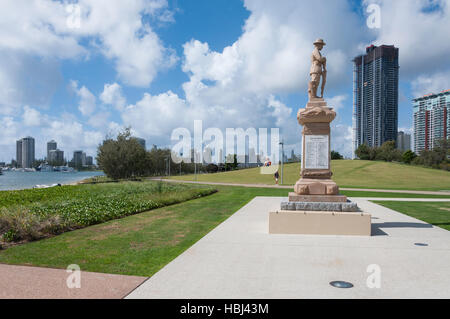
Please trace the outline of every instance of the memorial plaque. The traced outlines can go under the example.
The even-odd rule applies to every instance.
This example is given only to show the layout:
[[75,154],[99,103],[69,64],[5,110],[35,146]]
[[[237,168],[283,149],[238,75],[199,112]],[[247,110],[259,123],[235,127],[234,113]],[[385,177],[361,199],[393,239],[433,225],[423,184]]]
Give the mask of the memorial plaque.
[[305,144],[304,151],[305,151],[304,160],[305,161],[304,168],[307,169],[329,169],[329,135],[306,135],[304,140]]

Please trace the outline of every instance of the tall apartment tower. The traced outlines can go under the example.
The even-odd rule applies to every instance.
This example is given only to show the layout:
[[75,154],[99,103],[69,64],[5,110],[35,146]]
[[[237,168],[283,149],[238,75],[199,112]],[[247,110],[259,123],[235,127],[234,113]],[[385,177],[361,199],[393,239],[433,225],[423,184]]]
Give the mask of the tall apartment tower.
[[78,151],[74,151],[73,156],[73,160],[72,160],[75,167],[80,167],[84,165],[83,162],[83,154],[86,154],[81,150],[76,150]]
[[64,151],[58,150],[60,149],[56,149],[54,150],[50,150],[49,153],[47,160],[51,165],[59,165],[59,166],[63,165],[64,161]]
[[397,141],[397,149],[404,152],[410,150],[411,150],[411,135],[401,131],[398,132]]
[[22,167],[22,139],[16,141],[16,158],[17,166],[18,168]]
[[35,159],[35,141],[33,137],[26,137],[22,139],[22,167],[25,168],[32,168],[32,165]]
[[445,90],[438,94],[430,94],[417,98],[413,100],[414,139],[414,152],[417,154],[424,150],[430,150],[435,146],[437,141],[441,139],[450,139],[450,90]]
[[47,143],[47,161],[51,160],[50,159],[50,151],[55,150],[57,150],[57,145],[56,141],[52,140]]
[[383,45],[379,47],[372,45],[366,48],[366,54],[357,57],[353,60],[354,64],[354,96],[353,119],[353,158],[355,155],[355,151],[361,144],[365,144],[371,147],[378,147],[387,141],[397,141],[398,121],[398,93],[399,71],[399,49],[393,46]]

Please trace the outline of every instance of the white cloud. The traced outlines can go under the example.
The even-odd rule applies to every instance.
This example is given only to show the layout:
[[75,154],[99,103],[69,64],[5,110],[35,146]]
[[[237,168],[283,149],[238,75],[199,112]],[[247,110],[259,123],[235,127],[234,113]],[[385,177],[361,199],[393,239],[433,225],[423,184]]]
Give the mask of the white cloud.
[[[19,106],[26,104],[34,106],[48,106],[52,96],[61,79],[58,62],[65,59],[87,59],[94,54],[101,54],[114,63],[119,79],[131,86],[148,87],[160,71],[172,66],[178,61],[174,51],[166,47],[152,29],[148,21],[174,21],[166,0],[134,0],[122,1],[98,0],[94,1],[80,0],[74,4],[80,6],[80,28],[71,28],[71,12],[66,10],[68,2],[45,0],[3,0],[1,5],[0,20],[0,114],[12,115]],[[89,108],[83,110],[89,112]]]
[[172,130],[178,126],[184,126],[188,124],[187,120],[190,116],[184,100],[180,99],[177,95],[170,91],[169,92],[154,96],[146,93],[143,98],[134,105],[128,106],[122,113],[123,122],[126,126],[131,125],[134,130],[141,136],[147,137],[151,136],[156,137],[169,137]]
[[126,100],[123,95],[122,90],[120,85],[116,83],[112,83],[114,84],[105,84],[104,86],[104,90],[101,94],[100,96],[100,100],[105,104],[114,106],[117,110],[122,111],[126,104]]
[[413,134],[413,130],[415,130],[411,127],[408,128],[404,127],[399,127],[398,130],[399,132],[403,132],[407,134]]
[[285,125],[287,121],[291,120],[290,116],[292,113],[292,109],[287,107],[286,105],[279,101],[272,95],[270,95],[269,98],[268,103],[268,107],[274,110],[271,114],[276,120],[275,124],[277,127],[281,127]]
[[76,37],[69,35],[70,30],[67,27],[67,20],[68,14],[63,3],[49,0],[3,0],[0,12],[0,48],[10,51],[46,57],[73,58],[86,53],[86,50],[78,42]]
[[23,105],[30,105],[43,108],[48,106],[54,93],[62,80],[58,62],[52,59],[34,57],[18,52],[14,52],[2,49],[0,45],[0,114],[11,115],[17,115]]
[[24,125],[29,126],[39,126],[41,122],[41,115],[38,111],[34,109],[29,107],[30,106],[25,106],[23,112],[23,121]]
[[13,156],[14,157],[15,151],[17,136],[19,134],[19,130],[20,126],[18,122],[14,120],[14,118],[9,116],[5,116],[0,118],[0,161],[9,162]]
[[332,123],[331,128],[331,146],[332,150],[338,151],[342,155],[347,158],[352,158],[352,145],[353,132],[352,127],[348,126],[348,125],[336,123]]
[[444,90],[450,89],[450,69],[446,72],[438,72],[433,74],[425,75],[421,75],[412,81],[412,89],[414,96],[414,98],[422,96],[426,94],[433,93],[439,93]]
[[343,95],[339,95],[328,98],[325,98],[329,107],[331,107],[336,111],[345,107],[345,103],[343,103],[347,100],[348,96],[345,94]]
[[155,16],[167,20],[170,15],[167,10],[167,0],[142,0],[118,1],[111,5],[111,0],[98,0],[94,1],[80,0],[78,3],[82,10],[81,28],[75,29],[74,33],[80,36],[95,36],[101,53],[106,57],[114,61],[119,78],[126,84],[141,87],[148,87],[159,71],[173,66],[177,60],[174,51],[165,47],[158,36],[152,29],[149,23],[144,22],[144,16]]
[[91,127],[93,127],[97,129],[104,129],[108,127],[109,123],[109,119],[112,113],[102,110],[90,116],[90,117],[87,122]]
[[90,92],[91,91],[84,86],[80,88],[78,88],[78,82],[71,80],[70,85],[72,89],[76,94],[79,98],[80,102],[78,108],[81,113],[85,116],[91,115],[95,110],[96,108],[96,99],[95,95]]

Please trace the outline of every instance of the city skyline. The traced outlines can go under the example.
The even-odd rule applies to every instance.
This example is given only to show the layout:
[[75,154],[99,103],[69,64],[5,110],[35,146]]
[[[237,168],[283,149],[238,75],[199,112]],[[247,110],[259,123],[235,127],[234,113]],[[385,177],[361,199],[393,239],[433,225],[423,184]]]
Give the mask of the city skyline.
[[[86,154],[83,150],[77,150],[73,152],[73,156],[71,160],[69,160],[64,156],[64,152],[57,147],[57,142],[53,139],[47,142],[47,156],[40,158],[36,157],[35,150],[36,143],[34,137],[29,136],[16,140],[16,157],[11,159],[11,162],[4,162],[12,165],[12,161],[16,161],[17,167],[26,168],[33,168],[33,163],[37,160],[42,160],[46,163],[50,164],[59,163],[58,166],[62,166],[64,162],[70,163],[71,162],[76,166],[92,166],[94,163],[94,157]],[[141,139],[143,141],[145,146],[145,140]]]
[[[102,3],[79,1],[81,12],[91,11],[106,24],[101,28],[86,15],[81,16],[80,25],[67,25],[68,16],[63,2],[36,0],[52,8],[50,15],[38,10],[38,6],[29,6],[26,14],[3,14],[0,23],[5,34],[11,34],[17,41],[15,46],[5,41],[0,43],[0,85],[0,161],[8,162],[15,157],[15,142],[18,136],[34,136],[37,142],[36,157],[44,158],[47,150],[41,142],[56,139],[67,155],[80,148],[93,155],[98,145],[108,133],[114,133],[126,126],[131,126],[135,135],[161,147],[170,147],[170,134],[177,126],[192,129],[194,120],[203,120],[206,127],[217,127],[222,130],[228,127],[281,127],[286,151],[300,153],[299,127],[296,122],[296,112],[307,102],[307,64],[302,63],[311,54],[307,49],[316,38],[324,38],[327,42],[324,52],[330,61],[326,99],[340,114],[332,128],[332,148],[348,157],[352,155],[352,59],[370,45],[393,45],[400,48],[401,73],[399,85],[399,131],[412,133],[413,121],[412,98],[450,88],[450,67],[447,62],[448,41],[441,41],[450,27],[449,2],[442,0],[431,6],[425,1],[379,1],[381,20],[380,26],[369,24],[368,1],[282,1],[278,4],[251,0],[218,2],[204,1],[186,2],[145,0],[126,5],[119,2],[108,5],[113,12],[126,12],[127,19],[118,19],[119,15],[102,18],[106,11]],[[18,2],[9,2],[7,13],[21,12]],[[319,13],[320,24],[304,15],[311,10]],[[32,25],[33,38],[23,31],[26,25]],[[121,27],[131,33],[119,34],[115,31]],[[12,23],[10,16],[18,17]],[[428,22],[419,25],[416,21]]]

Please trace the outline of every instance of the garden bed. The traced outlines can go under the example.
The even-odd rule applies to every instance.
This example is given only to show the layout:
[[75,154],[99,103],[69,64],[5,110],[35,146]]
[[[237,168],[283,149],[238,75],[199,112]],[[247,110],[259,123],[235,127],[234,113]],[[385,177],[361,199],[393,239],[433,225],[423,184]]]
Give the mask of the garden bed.
[[8,191],[0,192],[0,245],[4,247],[16,243],[22,243],[48,237],[72,230],[86,227],[92,225],[162,207],[209,195],[217,191],[214,188],[188,185],[176,185],[153,181],[145,182],[128,182],[87,185],[67,186],[44,189],[34,189],[15,191]]

